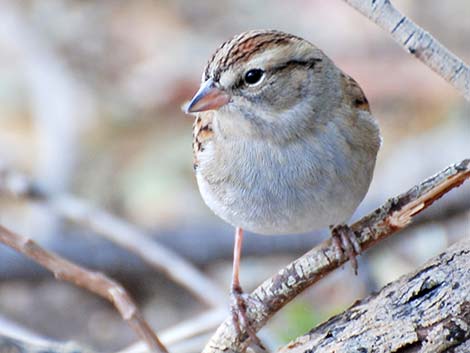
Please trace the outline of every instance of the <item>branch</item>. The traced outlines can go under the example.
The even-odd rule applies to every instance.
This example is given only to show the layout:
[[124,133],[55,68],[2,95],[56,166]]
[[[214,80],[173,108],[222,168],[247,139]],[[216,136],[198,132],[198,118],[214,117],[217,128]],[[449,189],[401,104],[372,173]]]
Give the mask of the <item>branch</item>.
[[45,250],[32,240],[14,233],[0,225],[0,242],[10,247],[23,254],[52,272],[57,279],[71,282],[110,301],[116,308],[122,317],[141,339],[146,342],[151,352],[162,353],[167,353],[166,349],[152,330],[135,304],[130,296],[120,284],[110,279],[101,273],[88,270],[77,265],[57,255]]
[[[172,327],[161,331],[160,335],[161,339],[167,346],[171,347],[178,343],[183,343],[194,338],[200,337],[204,334],[212,332],[224,319],[228,313],[228,308],[211,309],[201,315],[195,316]],[[147,351],[143,342],[137,342],[119,351],[118,353],[144,353]],[[202,348],[204,342],[201,345]]]
[[56,353],[96,353],[88,349],[80,346],[79,346],[73,342],[58,342],[42,340],[28,340],[23,337],[19,338],[0,335],[0,352],[7,353]]
[[[36,334],[30,332],[14,323],[8,321],[0,317],[0,352],[45,353],[96,353],[86,347],[80,346],[71,341],[63,342],[54,341],[50,339],[41,337]],[[178,352],[182,350],[181,348],[192,344],[197,345],[200,349],[208,339],[208,334],[213,331],[228,314],[228,308],[219,308],[217,309],[211,309],[204,313],[177,324],[160,332],[159,335],[160,340],[172,351]],[[140,341],[118,351],[118,353],[144,353],[148,352],[147,346],[144,342]]]
[[416,352],[424,353],[445,352],[470,352],[470,239],[466,239],[449,248],[442,254],[429,261],[419,269],[384,287],[380,292],[358,302],[344,312],[332,318],[279,350],[279,353],[330,352],[342,353],[371,351],[365,347],[373,348],[374,353],[403,352],[409,353]]
[[[365,250],[403,228],[407,226],[415,215],[422,211],[447,192],[461,185],[470,175],[470,158],[454,165],[433,176],[399,196],[390,199],[382,206],[350,226],[356,235],[361,248]],[[271,278],[262,283],[250,296],[247,302],[248,317],[252,328],[257,331],[279,310],[304,290],[346,262],[348,257],[344,254],[339,257],[331,239],[327,239],[321,244],[288,265]],[[242,331],[239,336],[233,326],[231,316],[223,322],[204,349],[202,353],[229,352],[242,352],[246,349],[250,342],[248,335]]]
[[226,304],[226,295],[218,285],[189,262],[184,259],[175,252],[163,246],[146,234],[138,229],[138,227],[116,217],[105,211],[91,205],[85,201],[69,195],[56,198],[51,198],[48,203],[56,212],[65,218],[75,222],[92,230],[116,244],[136,254],[147,263],[161,272],[192,293],[200,300],[213,307],[218,307]]
[[58,342],[44,337],[4,317],[0,317],[0,351],[5,353],[9,352],[34,353],[94,353],[87,349],[79,346],[73,342]]
[[213,307],[218,307],[226,304],[226,296],[219,286],[190,263],[173,251],[161,245],[137,227],[105,211],[93,206],[87,202],[71,195],[64,194],[55,196],[47,194],[38,188],[29,177],[6,168],[0,168],[0,195],[9,195],[42,201],[55,212],[65,218],[97,233],[114,243],[136,254],[148,264],[161,272],[188,290],[205,303]]
[[380,27],[391,34],[392,38],[413,55],[447,81],[470,102],[470,67],[445,47],[430,34],[421,28],[395,8],[390,0],[343,0],[348,4],[370,19]]

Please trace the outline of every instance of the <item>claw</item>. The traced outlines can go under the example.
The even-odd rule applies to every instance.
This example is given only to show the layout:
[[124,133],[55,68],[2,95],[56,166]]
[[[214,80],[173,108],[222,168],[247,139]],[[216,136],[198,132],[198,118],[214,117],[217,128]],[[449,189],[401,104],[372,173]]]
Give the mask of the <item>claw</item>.
[[331,231],[332,235],[332,239],[337,249],[337,253],[338,257],[342,257],[345,253],[347,255],[350,261],[355,274],[357,275],[358,271],[358,266],[357,257],[361,252],[361,247],[354,232],[345,224],[334,226],[330,226]]
[[232,318],[235,329],[238,336],[242,336],[241,335],[244,330],[248,336],[252,341],[254,343],[260,347],[261,349],[266,350],[256,333],[256,332],[250,324],[247,315],[247,308],[246,303],[249,297],[244,294],[240,286],[233,286],[231,293],[231,310]]

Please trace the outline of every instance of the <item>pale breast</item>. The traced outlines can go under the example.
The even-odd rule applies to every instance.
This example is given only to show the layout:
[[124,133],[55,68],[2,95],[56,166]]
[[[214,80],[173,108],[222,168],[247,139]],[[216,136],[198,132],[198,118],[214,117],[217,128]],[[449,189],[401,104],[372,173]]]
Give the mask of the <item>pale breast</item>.
[[265,141],[226,140],[222,143],[216,139],[212,138],[205,141],[197,153],[196,175],[202,197],[211,210],[228,223],[261,234],[301,233],[347,221],[365,195],[372,176],[377,149],[351,144],[347,137],[341,138],[342,132],[338,130],[337,124],[332,124],[331,131],[326,131],[320,136],[313,136],[309,141],[303,140],[280,146],[270,144]]

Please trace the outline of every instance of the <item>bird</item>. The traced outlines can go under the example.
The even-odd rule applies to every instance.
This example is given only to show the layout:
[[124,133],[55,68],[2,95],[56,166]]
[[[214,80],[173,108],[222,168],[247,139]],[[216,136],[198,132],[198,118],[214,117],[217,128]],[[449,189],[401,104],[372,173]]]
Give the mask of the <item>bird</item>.
[[208,207],[220,218],[235,228],[235,235],[231,292],[231,310],[237,331],[244,327],[253,339],[257,340],[247,321],[245,300],[239,277],[239,269],[244,230],[265,235],[303,233],[330,227],[339,252],[346,252],[357,272],[356,255],[361,251],[357,240],[346,224],[368,191],[381,142],[380,129],[363,91],[356,81],[337,67],[333,61],[314,45],[299,36],[276,30],[250,30],[237,35],[224,42],[210,58],[203,72],[200,88],[186,106],[185,113],[195,116],[193,127],[193,165],[200,194]]

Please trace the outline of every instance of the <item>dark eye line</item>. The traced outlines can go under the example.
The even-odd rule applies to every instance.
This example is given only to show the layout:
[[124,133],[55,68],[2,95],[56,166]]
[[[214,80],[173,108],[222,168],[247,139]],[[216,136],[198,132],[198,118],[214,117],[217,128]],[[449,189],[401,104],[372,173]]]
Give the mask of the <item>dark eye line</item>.
[[312,59],[304,61],[300,60],[290,60],[277,66],[275,66],[268,71],[273,72],[275,72],[283,70],[287,68],[288,67],[296,66],[300,66],[312,68],[318,63],[322,61],[322,59],[318,58],[312,58]]

